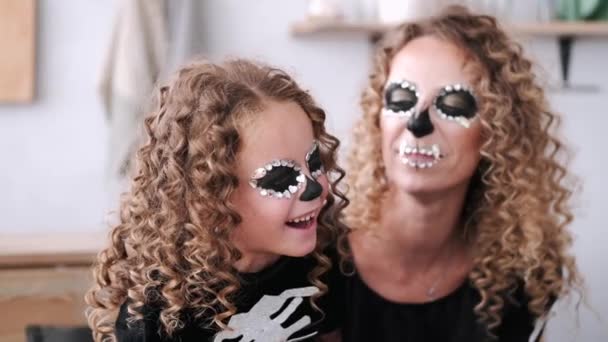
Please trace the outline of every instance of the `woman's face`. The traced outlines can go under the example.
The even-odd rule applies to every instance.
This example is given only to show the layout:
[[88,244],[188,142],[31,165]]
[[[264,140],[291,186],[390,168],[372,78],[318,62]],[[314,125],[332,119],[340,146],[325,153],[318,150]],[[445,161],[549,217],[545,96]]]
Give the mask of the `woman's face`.
[[472,88],[473,73],[462,50],[450,43],[431,36],[425,36],[413,40],[403,47],[393,58],[384,92],[384,103],[380,121],[382,136],[382,156],[386,169],[386,175],[391,185],[405,192],[416,194],[441,193],[455,188],[466,187],[480,161],[481,131],[477,110],[479,107]]
[[236,172],[239,179],[239,185],[231,199],[242,219],[233,236],[236,246],[244,253],[269,256],[276,255],[303,256],[313,251],[316,245],[317,218],[328,192],[328,182],[321,163],[319,150],[315,142],[311,120],[298,103],[266,101],[261,113],[256,114],[252,122],[241,130],[241,148],[237,157]]

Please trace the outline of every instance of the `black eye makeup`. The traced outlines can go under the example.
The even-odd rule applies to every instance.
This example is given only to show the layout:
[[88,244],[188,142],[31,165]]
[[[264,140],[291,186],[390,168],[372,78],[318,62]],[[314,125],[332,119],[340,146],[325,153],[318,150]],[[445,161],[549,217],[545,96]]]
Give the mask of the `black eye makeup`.
[[440,117],[444,119],[457,122],[465,127],[469,127],[471,122],[476,116],[478,108],[476,99],[471,88],[460,84],[453,85],[449,85],[444,87],[434,101],[434,105]]
[[315,141],[312,148],[310,152],[307,153],[306,158],[307,165],[311,174],[312,178],[318,178],[324,171],[323,163],[322,163],[319,145],[317,141]]
[[254,188],[258,189],[261,195],[265,197],[270,196],[276,198],[291,198],[291,195],[295,193],[302,188],[305,182],[305,177],[300,167],[296,165],[295,161],[289,160],[274,160],[263,167],[256,169],[250,180],[249,184]]
[[416,85],[406,80],[398,80],[394,81],[390,81],[385,88],[384,97],[384,103],[383,114],[386,115],[404,117],[410,117],[413,113],[419,98],[419,94]]
[[[255,170],[249,181],[250,186],[259,191],[260,195],[267,197],[280,198],[289,198],[305,186],[306,178],[301,168],[294,160],[282,159],[277,159]],[[318,141],[314,141],[312,147],[305,157],[306,162],[312,177],[317,178],[325,171],[322,163],[319,144]]]

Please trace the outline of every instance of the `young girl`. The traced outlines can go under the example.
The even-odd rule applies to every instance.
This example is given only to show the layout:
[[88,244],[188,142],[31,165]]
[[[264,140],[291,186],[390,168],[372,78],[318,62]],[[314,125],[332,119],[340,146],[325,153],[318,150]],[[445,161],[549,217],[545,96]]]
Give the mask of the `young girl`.
[[331,260],[323,251],[343,229],[336,217],[347,202],[336,188],[344,173],[336,164],[337,139],[324,130],[325,113],[293,79],[280,70],[243,60],[233,60],[220,65],[198,62],[181,69],[169,85],[160,88],[156,111],[144,121],[149,142],[139,149],[137,174],[121,205],[120,222],[111,232],[111,245],[100,253],[95,270],[96,285],[87,295],[88,319],[96,340],[141,341],[308,341],[336,328],[337,320],[330,311],[332,299],[325,284],[331,280]]

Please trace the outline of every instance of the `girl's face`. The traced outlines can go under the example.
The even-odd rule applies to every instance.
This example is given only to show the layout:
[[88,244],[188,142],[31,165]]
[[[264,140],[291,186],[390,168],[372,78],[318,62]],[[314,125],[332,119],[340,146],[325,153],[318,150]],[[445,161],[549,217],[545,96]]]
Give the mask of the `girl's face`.
[[386,170],[386,177],[392,185],[403,191],[411,193],[425,193],[442,192],[453,188],[466,186],[474,173],[480,160],[481,136],[481,128],[478,111],[479,105],[472,87],[473,73],[462,50],[452,44],[432,36],[425,36],[411,41],[396,54],[391,63],[387,82],[384,89],[384,103],[380,122],[382,134],[382,155]]
[[313,251],[316,245],[317,218],[328,192],[328,182],[321,162],[319,148],[316,144],[311,121],[308,116],[298,104],[291,102],[265,101],[262,112],[255,115],[254,120],[241,130],[241,148],[237,157],[236,172],[240,184],[230,199],[243,219],[232,237],[238,249],[245,254],[267,256],[281,255],[294,256],[303,256]]

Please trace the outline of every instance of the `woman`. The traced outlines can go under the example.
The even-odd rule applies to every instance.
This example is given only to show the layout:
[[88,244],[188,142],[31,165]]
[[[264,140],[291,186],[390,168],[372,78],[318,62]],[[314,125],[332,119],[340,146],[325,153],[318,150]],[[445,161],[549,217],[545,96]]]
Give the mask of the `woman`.
[[527,341],[541,334],[543,321],[555,300],[577,286],[579,278],[573,257],[566,253],[572,239],[566,228],[573,218],[566,204],[570,194],[563,181],[567,170],[557,161],[563,144],[551,133],[558,118],[548,107],[543,91],[536,82],[531,63],[492,17],[472,14],[462,7],[451,7],[439,16],[397,27],[380,43],[369,85],[362,98],[363,116],[356,126],[348,173],[351,204],[346,211],[347,224],[354,230],[346,237],[355,273],[346,282],[346,319],[343,334],[344,341]]

